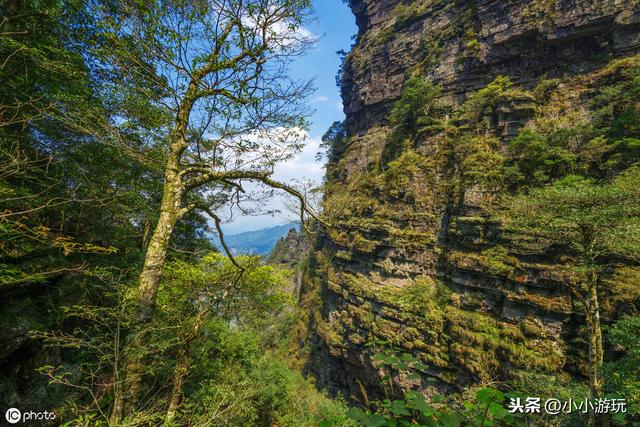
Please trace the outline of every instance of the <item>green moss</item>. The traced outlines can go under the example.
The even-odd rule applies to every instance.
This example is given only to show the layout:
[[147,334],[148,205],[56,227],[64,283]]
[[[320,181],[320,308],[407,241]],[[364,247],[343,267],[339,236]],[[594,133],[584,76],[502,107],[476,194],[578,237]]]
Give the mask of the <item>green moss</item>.
[[344,260],[349,261],[352,259],[352,255],[351,252],[342,250],[339,250],[335,255],[336,257]]
[[459,52],[456,62],[462,63],[469,59],[478,58],[480,53],[480,42],[478,38],[478,26],[475,20],[475,14],[472,2],[465,0],[449,1],[440,8],[432,8],[434,15],[442,16],[448,13],[453,19],[445,27],[432,31],[425,32],[421,38],[419,50],[423,54],[423,59],[416,67],[416,71],[423,75],[428,75],[442,63],[444,53],[447,46],[454,43],[459,43]]
[[537,100],[541,102],[548,102],[551,96],[558,88],[561,82],[561,79],[544,79],[539,81],[539,82],[533,90],[532,93]]
[[552,26],[557,14],[557,2],[554,0],[535,0],[528,3],[523,12],[523,19],[536,23],[538,26],[547,28]]
[[605,280],[604,292],[607,298],[603,298],[602,307],[602,311],[608,317],[616,317],[621,312],[636,312],[640,311],[640,268],[627,266],[623,266],[617,268],[611,277]]
[[518,259],[509,254],[508,250],[502,246],[498,245],[481,252],[481,255],[484,259],[484,266],[488,272],[494,275],[504,275],[508,276],[514,273],[519,264]]
[[505,291],[505,295],[507,299],[538,308],[544,311],[549,312],[569,314],[572,313],[573,309],[571,299],[568,295],[548,296],[542,295],[537,293],[520,291],[518,292]]
[[479,270],[494,276],[503,276],[510,277],[516,272],[520,264],[517,258],[510,255],[507,249],[501,246],[496,246],[480,253],[452,251],[448,254],[449,260],[454,264],[462,268]]
[[546,336],[544,329],[539,321],[534,317],[529,315],[520,320],[520,328],[522,332],[525,336],[532,337],[540,338]]
[[350,246],[355,250],[365,253],[372,253],[378,247],[379,243],[376,241],[365,238],[361,233],[355,231],[350,234]]
[[504,366],[504,361],[508,361],[514,367],[520,369],[529,369],[533,368],[554,371],[560,369],[564,362],[561,354],[555,349],[552,341],[548,340],[533,341],[525,339],[519,325],[502,322],[486,314],[462,310],[450,306],[447,310],[447,319],[451,323],[447,331],[452,340],[451,351],[455,362],[465,368],[468,373],[485,380],[489,379],[508,368]]
[[[382,282],[380,277],[372,279],[364,276],[344,273],[330,273],[331,288],[340,293],[347,291],[349,300],[357,296],[368,301],[360,306],[350,305],[347,312],[335,312],[327,323],[321,326],[321,334],[329,344],[336,347],[344,346],[344,334],[356,325],[371,332],[376,338],[400,347],[420,351],[427,363],[434,367],[463,369],[469,376],[482,380],[490,380],[498,376],[511,375],[511,371],[522,369],[559,370],[565,362],[562,353],[553,340],[549,339],[539,330],[534,330],[536,323],[528,319],[519,324],[505,322],[485,313],[458,308],[452,305],[455,298],[445,288],[427,276],[401,282]],[[353,337],[348,341],[360,343],[360,338]],[[377,312],[371,308],[374,304],[380,307]],[[482,305],[481,296],[477,294],[478,304]],[[528,338],[535,334],[536,340]],[[500,256],[505,253],[496,251]]]
[[392,24],[379,31],[371,41],[372,44],[376,45],[380,45],[388,43],[391,40],[403,29],[420,20],[424,14],[428,13],[432,6],[431,2],[422,2],[416,1],[408,4],[402,3],[397,4],[391,11],[389,15],[394,19]]

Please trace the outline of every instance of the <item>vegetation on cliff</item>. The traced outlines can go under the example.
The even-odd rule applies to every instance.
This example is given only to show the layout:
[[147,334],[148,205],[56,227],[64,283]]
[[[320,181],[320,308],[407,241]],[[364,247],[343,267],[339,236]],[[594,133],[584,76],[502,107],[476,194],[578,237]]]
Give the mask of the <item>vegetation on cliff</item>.
[[[627,359],[634,351],[602,333],[602,300],[625,309],[604,315],[604,323],[620,320],[616,325],[631,325],[637,318],[640,301],[635,290],[618,300],[608,299],[630,283],[619,274],[638,268],[640,202],[635,184],[638,180],[638,86],[640,71],[638,56],[613,61],[592,73],[560,80],[543,80],[532,90],[519,89],[508,77],[499,77],[458,105],[441,96],[442,90],[417,73],[409,76],[388,117],[389,127],[370,133],[364,166],[354,168],[349,151],[363,146],[359,136],[350,137],[345,154],[330,164],[325,211],[344,230],[329,232],[336,261],[325,274],[329,289],[355,302],[319,321],[318,330],[330,347],[346,354],[362,343],[382,340],[412,351],[430,368],[422,372],[423,379],[435,376],[439,382],[462,386],[460,370],[467,372],[466,384],[506,381],[503,387],[525,393],[545,393],[522,381],[533,368],[540,376],[560,374],[572,359],[580,366],[574,373],[587,377],[592,397],[620,396],[623,385],[607,366],[618,366],[612,349],[619,348]],[[497,321],[482,296],[448,285],[444,298],[435,298],[423,312],[417,304],[404,305],[402,301],[425,275],[409,273],[390,259],[374,264],[373,271],[353,273],[348,263],[371,256],[384,257],[388,247],[412,251],[421,246],[440,255],[434,267],[443,282],[450,283],[452,273],[471,272],[507,281],[507,290],[500,291],[506,300],[560,313],[577,313],[582,323],[571,349],[558,348],[556,338],[534,319]],[[531,275],[546,275],[559,292],[567,292],[568,297],[520,291]],[[500,121],[524,112],[525,124],[512,136],[499,133]],[[575,377],[563,387],[578,390],[581,380]],[[367,350],[372,364],[380,347],[374,344]],[[411,230],[403,229],[408,242],[394,238],[407,223]],[[626,423],[636,417],[634,409],[628,417],[618,417],[615,422]],[[358,170],[342,177],[340,171],[351,168]]]
[[[302,147],[307,126],[309,82],[293,80],[287,70],[291,59],[308,50],[313,40],[300,28],[310,16],[311,0],[122,1],[8,0],[0,5],[0,292],[0,403],[26,411],[54,410],[60,425],[111,426],[195,425],[334,426],[634,425],[640,421],[640,60],[637,54],[637,2],[592,2],[569,17],[550,1],[481,3],[468,1],[349,2],[357,10],[361,34],[344,63],[343,96],[350,101],[347,121],[334,123],[321,140],[327,167],[322,215],[313,210],[301,191],[273,179],[274,168]],[[218,208],[244,208],[247,181],[289,194],[299,203],[301,227],[314,233],[290,232],[268,259],[234,255],[224,240]],[[530,396],[545,399],[626,399],[628,412],[611,415],[509,413],[507,405]],[[590,57],[566,72],[550,61],[549,76],[516,74],[500,60],[501,52],[517,51],[518,66],[545,66],[540,57],[565,51]],[[368,75],[377,67],[393,70],[388,80]],[[602,22],[625,28],[619,34],[605,33]],[[209,240],[212,230],[220,240],[220,253]],[[537,35],[533,50],[520,49]]]

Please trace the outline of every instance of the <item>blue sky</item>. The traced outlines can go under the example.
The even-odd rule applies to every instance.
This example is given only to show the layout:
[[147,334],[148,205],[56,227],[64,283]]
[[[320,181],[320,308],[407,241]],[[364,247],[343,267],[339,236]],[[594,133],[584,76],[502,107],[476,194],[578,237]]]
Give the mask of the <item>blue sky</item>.
[[[352,43],[352,37],[357,31],[354,17],[346,4],[341,0],[313,0],[317,18],[305,27],[319,38],[315,48],[305,56],[297,59],[291,68],[292,76],[302,79],[313,79],[317,90],[309,99],[309,104],[315,111],[311,118],[310,138],[304,150],[292,160],[276,168],[276,178],[284,182],[289,182],[295,179],[310,179],[320,182],[324,173],[323,165],[315,160],[315,155],[319,150],[320,138],[333,122],[344,118],[339,90],[335,83],[335,76],[339,67],[339,57],[335,52],[342,49],[348,51]],[[223,228],[226,233],[236,233],[264,228],[289,222],[296,217],[287,211],[279,200],[270,203],[270,207],[282,210],[281,214],[246,217],[237,216],[231,223],[225,224]]]
[[335,83],[335,78],[339,65],[339,58],[335,51],[342,50],[348,51],[352,43],[352,37],[357,31],[354,17],[346,4],[341,0],[314,0],[314,6],[317,16],[317,20],[306,27],[319,38],[316,48],[306,56],[298,59],[292,67],[292,71],[298,78],[314,78],[317,91],[310,99],[311,106],[318,110],[312,118],[313,123],[311,129],[311,136],[321,136],[334,121],[344,119],[339,91]]

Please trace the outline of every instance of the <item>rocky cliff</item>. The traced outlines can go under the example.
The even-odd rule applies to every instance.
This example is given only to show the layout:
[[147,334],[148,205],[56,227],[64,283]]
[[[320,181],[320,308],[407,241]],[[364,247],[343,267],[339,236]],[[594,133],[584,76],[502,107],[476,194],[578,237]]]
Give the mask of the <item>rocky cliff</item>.
[[[505,186],[466,181],[463,167],[471,162],[462,156],[465,145],[444,145],[448,112],[437,121],[440,130],[416,131],[411,138],[397,136],[404,124],[389,119],[405,85],[412,76],[440,88],[436,101],[442,111],[476,111],[471,134],[485,138],[486,151],[508,158],[509,142],[526,128],[545,134],[569,130],[594,119],[594,100],[602,95],[602,87],[631,78],[624,71],[637,66],[640,47],[640,2],[632,0],[507,0],[350,0],[359,30],[354,48],[345,61],[342,89],[346,115],[346,138],[336,146],[328,168],[325,208],[335,225],[317,239],[300,300],[307,311],[301,343],[310,361],[309,368],[321,385],[361,399],[361,385],[374,394],[380,380],[370,357],[384,345],[414,354],[429,366],[421,373],[431,388],[446,392],[474,384],[496,381],[528,382],[530,390],[550,377],[549,387],[579,384],[585,373],[586,348],[582,316],[557,269],[559,248],[541,252],[513,250],[510,243],[524,237],[504,232],[490,210]],[[637,285],[640,269],[622,261],[611,275],[610,294],[604,296],[604,319],[610,319],[638,301],[637,295],[624,299],[620,287]]]

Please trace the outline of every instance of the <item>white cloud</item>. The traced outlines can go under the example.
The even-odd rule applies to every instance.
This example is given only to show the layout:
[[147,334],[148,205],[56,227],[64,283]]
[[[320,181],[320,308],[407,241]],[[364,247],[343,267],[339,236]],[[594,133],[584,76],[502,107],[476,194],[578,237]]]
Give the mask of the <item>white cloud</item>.
[[289,183],[295,180],[310,179],[319,183],[322,179],[324,172],[323,164],[315,159],[316,154],[320,151],[320,140],[309,138],[302,151],[291,159],[276,166],[275,170],[274,177],[282,182]]
[[330,98],[326,96],[318,96],[312,99],[312,102],[317,103],[326,103],[330,102]]
[[318,38],[318,36],[310,30],[303,26],[301,26],[296,29],[296,31],[298,38],[310,39],[314,39],[314,40]]
[[[270,19],[271,22],[267,28],[266,40],[271,49],[280,50],[286,50],[289,48],[295,48],[300,45],[318,39],[318,36],[304,26],[298,25],[289,20],[281,19],[273,23],[273,17],[266,14]],[[247,14],[241,18],[241,22],[245,27],[255,29],[262,26],[265,21],[265,14],[251,15]],[[260,31],[255,32],[260,34]]]
[[[304,181],[311,181],[318,185],[322,182],[324,174],[324,165],[322,161],[316,161],[315,157],[320,150],[320,140],[312,138],[306,133],[306,142],[302,150],[290,159],[276,165],[272,178],[283,183],[296,187],[296,183]],[[273,198],[266,203],[263,210],[280,210],[275,215],[249,216],[242,216],[238,211],[234,212],[234,218],[230,223],[224,224],[223,229],[230,234],[248,230],[255,230],[285,223],[298,219],[297,215],[289,211],[285,202],[291,202],[291,197],[282,191],[275,191]],[[256,183],[246,182],[242,186],[249,192],[260,191],[266,188]],[[223,210],[219,213],[224,217],[228,217],[228,210]],[[292,132],[305,132],[299,129],[291,129]]]

